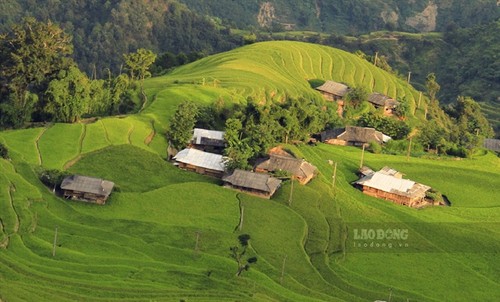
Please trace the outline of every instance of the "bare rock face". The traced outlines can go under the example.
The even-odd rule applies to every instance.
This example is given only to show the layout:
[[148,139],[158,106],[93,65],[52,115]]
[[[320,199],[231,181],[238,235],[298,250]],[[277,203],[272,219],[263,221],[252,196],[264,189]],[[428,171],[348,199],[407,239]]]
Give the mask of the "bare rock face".
[[270,2],[263,2],[260,7],[257,19],[258,22],[261,27],[270,27],[272,24],[273,20],[277,19],[276,18],[274,5]]
[[432,0],[425,9],[421,12],[412,17],[407,18],[405,24],[414,28],[422,32],[428,32],[436,30],[436,23],[438,12],[438,7]]
[[398,13],[393,10],[386,8],[381,13],[381,17],[386,24],[389,23],[397,24],[399,17]]

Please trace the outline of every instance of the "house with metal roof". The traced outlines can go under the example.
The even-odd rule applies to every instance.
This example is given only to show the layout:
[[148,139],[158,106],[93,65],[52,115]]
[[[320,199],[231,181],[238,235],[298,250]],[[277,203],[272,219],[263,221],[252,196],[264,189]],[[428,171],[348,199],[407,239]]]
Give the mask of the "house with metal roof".
[[72,175],[65,178],[62,182],[60,187],[63,191],[63,196],[68,199],[78,200],[93,203],[101,204],[105,204],[105,203],[112,191],[114,186],[113,182],[97,178],[90,177],[77,175]]
[[219,154],[211,153],[192,148],[186,148],[177,153],[173,158],[176,164],[179,168],[194,172],[219,178],[223,175],[225,170],[224,157]]
[[375,108],[383,108],[383,114],[387,116],[391,116],[393,112],[393,110],[399,103],[399,102],[392,98],[383,94],[375,92],[375,93],[370,94],[368,97],[368,102],[372,104]]
[[224,131],[208,130],[209,129],[194,128],[193,132],[193,136],[191,140],[191,147],[204,151],[209,152],[221,154],[225,147]]
[[270,154],[269,158],[259,160],[256,165],[254,170],[257,172],[266,173],[270,172],[285,171],[291,174],[293,178],[298,180],[301,184],[305,185],[317,175],[317,168],[313,165],[306,161],[302,159],[298,159],[294,157],[290,156],[274,154]]
[[378,131],[373,128],[365,127],[347,126],[344,128],[340,128],[329,130],[324,131],[320,133],[320,137],[321,141],[328,144],[339,145],[361,146],[370,142],[375,142],[380,144],[385,143],[392,138],[388,136],[379,131]]
[[384,167],[382,170],[369,173],[367,169],[360,179],[353,184],[362,190],[364,194],[378,198],[392,201],[399,204],[414,207],[426,202],[426,192],[430,190],[431,186],[424,185],[411,180],[401,178],[402,173],[388,167]]
[[264,198],[270,199],[272,196],[280,186],[282,181],[276,178],[270,176],[266,174],[258,173],[236,169],[232,172],[222,178],[225,187],[231,188]]

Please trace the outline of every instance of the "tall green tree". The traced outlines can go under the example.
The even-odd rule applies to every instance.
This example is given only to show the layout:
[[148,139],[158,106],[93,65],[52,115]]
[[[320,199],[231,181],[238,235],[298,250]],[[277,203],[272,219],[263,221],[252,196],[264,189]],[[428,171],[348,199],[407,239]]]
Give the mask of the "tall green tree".
[[247,137],[243,137],[243,126],[240,120],[235,118],[231,118],[226,121],[225,135],[225,139],[227,143],[227,147],[225,149],[225,155],[229,158],[225,164],[229,170],[240,169],[247,169],[249,166],[248,160],[254,155],[254,151],[250,144],[250,139]]
[[193,102],[189,101],[185,101],[179,104],[174,114],[169,123],[166,133],[167,138],[173,147],[179,150],[185,147],[188,143],[192,137],[192,130],[195,125],[198,112],[198,107]]
[[430,98],[431,102],[433,102],[436,100],[436,96],[439,91],[441,87],[440,86],[437,82],[435,73],[431,73],[427,75],[426,80],[425,87],[426,85],[427,92]]
[[30,93],[42,94],[46,89],[49,82],[57,75],[59,71],[66,68],[72,64],[70,56],[73,50],[70,37],[58,26],[50,22],[39,22],[32,18],[26,18],[19,24],[13,25],[8,33],[0,35],[0,87],[3,87],[0,97],[2,104],[0,108],[2,115],[8,114],[13,115],[10,119],[14,126],[18,126],[29,120],[35,107],[35,103],[39,98],[32,97]]
[[151,73],[149,71],[150,66],[154,63],[156,59],[156,55],[150,50],[140,48],[134,53],[125,54],[124,57],[125,63],[129,71],[131,80],[133,81],[137,79],[141,81],[141,86],[143,81],[147,77],[151,76]]
[[53,116],[55,121],[66,122],[76,122],[83,114],[92,112],[91,96],[92,84],[86,75],[79,70],[75,65],[66,70],[60,72],[59,78],[51,81],[47,90],[46,93],[48,101],[45,110]]

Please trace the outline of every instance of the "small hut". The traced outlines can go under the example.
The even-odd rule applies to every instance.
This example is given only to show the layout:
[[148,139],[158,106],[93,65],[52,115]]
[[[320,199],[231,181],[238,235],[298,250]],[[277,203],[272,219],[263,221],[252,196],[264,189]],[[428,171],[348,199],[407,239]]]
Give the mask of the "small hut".
[[331,101],[335,101],[342,100],[344,96],[348,93],[349,89],[349,87],[341,83],[336,82],[332,81],[327,81],[323,84],[315,88],[317,90],[322,94],[325,99]]
[[375,108],[383,108],[383,114],[386,116],[392,116],[393,112],[393,109],[400,103],[394,99],[380,93],[371,93],[368,98],[368,102],[372,104]]
[[392,138],[373,128],[363,127],[347,126],[344,128],[338,128],[336,129],[323,131],[320,135],[321,141],[328,144],[350,146],[361,146],[370,142],[375,142],[381,144],[387,142]]
[[266,174],[258,173],[236,169],[230,174],[226,175],[222,178],[225,187],[229,187],[238,190],[254,195],[265,198],[270,199],[272,196],[281,185],[281,180],[270,176]]
[[430,186],[425,185],[406,179],[402,179],[402,173],[388,167],[384,167],[381,171],[369,173],[369,169],[365,169],[362,177],[357,181],[354,184],[362,190],[364,194],[378,198],[392,201],[398,204],[414,207],[420,206],[426,202],[426,192],[430,190]]
[[84,176],[76,175],[72,175],[65,178],[64,179],[61,184],[61,188],[63,191],[63,196],[68,199],[78,200],[92,203],[101,204],[105,204],[105,203],[112,191],[114,186],[113,182],[101,179]]
[[224,158],[222,155],[206,152],[199,150],[191,148],[187,148],[182,150],[173,157],[175,163],[179,168],[214,177],[221,178],[225,171]]
[[299,181],[299,183],[305,185],[313,178],[317,175],[317,168],[308,162],[302,159],[299,159],[289,156],[274,154],[270,154],[269,158],[260,160],[255,167],[255,171],[258,172],[264,173],[282,171],[286,171]]

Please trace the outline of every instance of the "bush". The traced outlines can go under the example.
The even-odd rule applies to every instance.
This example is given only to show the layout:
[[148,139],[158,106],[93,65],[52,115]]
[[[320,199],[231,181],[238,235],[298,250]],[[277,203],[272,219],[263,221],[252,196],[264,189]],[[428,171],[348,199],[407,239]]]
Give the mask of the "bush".
[[372,141],[370,141],[367,150],[375,154],[377,154],[381,153],[382,149],[382,146],[376,142]]
[[444,200],[441,192],[438,191],[433,189],[431,189],[426,192],[426,198],[436,202],[443,202]]
[[308,81],[309,83],[312,88],[316,88],[324,84],[325,82],[325,80],[319,79],[312,79]]
[[0,157],[5,159],[9,159],[8,153],[8,149],[7,148],[4,144],[0,143]]
[[42,170],[38,172],[39,179],[47,186],[51,188],[55,187],[59,188],[62,182],[65,177],[69,176],[69,173],[65,171],[60,171],[56,169],[52,169],[50,170]]

